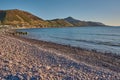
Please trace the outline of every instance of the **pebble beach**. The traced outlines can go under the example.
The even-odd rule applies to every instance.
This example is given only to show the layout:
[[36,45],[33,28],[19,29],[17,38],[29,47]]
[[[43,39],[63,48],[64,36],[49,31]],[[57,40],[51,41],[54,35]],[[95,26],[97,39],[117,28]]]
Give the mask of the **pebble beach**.
[[58,44],[51,43],[49,42],[41,41],[30,39],[23,38],[19,36],[12,36],[0,33],[0,80],[120,80],[120,57],[118,57],[110,55],[101,54],[94,51],[89,51],[72,47]]

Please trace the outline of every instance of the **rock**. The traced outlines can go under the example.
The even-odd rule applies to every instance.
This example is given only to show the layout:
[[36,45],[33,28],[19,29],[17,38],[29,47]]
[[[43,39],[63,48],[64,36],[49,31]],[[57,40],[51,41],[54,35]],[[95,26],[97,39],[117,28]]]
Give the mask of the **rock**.
[[51,67],[50,66],[46,66],[46,68],[48,71]]

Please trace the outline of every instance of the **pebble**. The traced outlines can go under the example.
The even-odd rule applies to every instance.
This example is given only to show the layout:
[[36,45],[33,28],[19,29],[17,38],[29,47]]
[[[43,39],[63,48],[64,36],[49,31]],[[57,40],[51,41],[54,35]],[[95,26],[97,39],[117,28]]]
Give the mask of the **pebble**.
[[[37,47],[34,45],[28,44],[28,43],[21,40],[3,35],[0,35],[0,76],[0,80],[110,80],[108,79],[115,80],[120,80],[120,74],[116,72],[107,70],[101,67],[101,68],[89,66],[80,62],[79,63],[72,60],[65,58],[67,57],[62,57],[57,55],[53,53],[47,52],[47,50],[42,50]],[[1,56],[1,55],[5,54],[7,56]],[[111,75],[108,76],[109,72]],[[106,77],[107,76],[109,77]]]

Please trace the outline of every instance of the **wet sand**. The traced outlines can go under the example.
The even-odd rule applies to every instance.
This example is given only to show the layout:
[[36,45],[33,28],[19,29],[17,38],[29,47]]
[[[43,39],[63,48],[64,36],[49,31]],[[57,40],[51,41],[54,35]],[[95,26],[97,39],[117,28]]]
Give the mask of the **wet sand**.
[[24,80],[22,79],[29,80],[120,80],[120,57],[116,55],[102,53],[98,53],[94,51],[89,51],[79,48],[63,45],[52,43],[50,42],[40,41],[32,39],[23,38],[19,36],[3,35],[1,33],[0,38],[0,79],[11,80]]

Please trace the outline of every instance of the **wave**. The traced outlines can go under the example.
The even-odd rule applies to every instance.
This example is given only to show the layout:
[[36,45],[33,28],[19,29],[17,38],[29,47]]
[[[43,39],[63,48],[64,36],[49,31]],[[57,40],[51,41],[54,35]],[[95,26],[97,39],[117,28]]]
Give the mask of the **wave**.
[[115,43],[109,42],[97,41],[84,40],[80,39],[79,40],[67,38],[54,37],[52,36],[50,37],[60,39],[73,41],[83,42],[91,44],[95,44],[96,46],[96,44],[100,45],[104,45],[111,46],[120,47],[120,43]]
[[81,33],[79,34],[90,35],[98,35],[109,36],[120,36],[119,34],[96,34],[92,33],[94,34],[90,33]]

